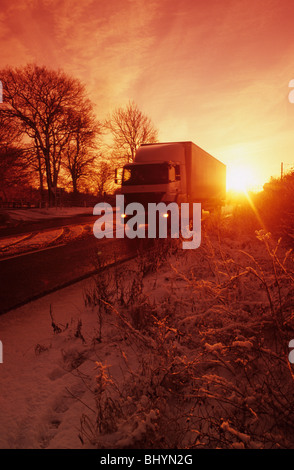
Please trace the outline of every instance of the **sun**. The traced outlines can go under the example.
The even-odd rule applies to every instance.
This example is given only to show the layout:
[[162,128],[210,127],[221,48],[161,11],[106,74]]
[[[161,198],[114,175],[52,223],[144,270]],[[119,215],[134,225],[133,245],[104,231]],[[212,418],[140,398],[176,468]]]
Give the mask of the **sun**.
[[248,168],[243,166],[238,166],[234,167],[227,167],[227,191],[232,191],[240,193],[245,193],[253,186],[254,182],[254,175],[252,171]]

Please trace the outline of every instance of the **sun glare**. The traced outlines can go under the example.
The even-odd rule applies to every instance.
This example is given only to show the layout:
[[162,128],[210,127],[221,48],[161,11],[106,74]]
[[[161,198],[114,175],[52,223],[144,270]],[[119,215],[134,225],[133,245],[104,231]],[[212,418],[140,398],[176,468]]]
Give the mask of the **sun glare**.
[[227,167],[227,190],[236,192],[243,193],[247,192],[254,184],[254,180],[253,173],[246,167],[239,166],[237,167]]

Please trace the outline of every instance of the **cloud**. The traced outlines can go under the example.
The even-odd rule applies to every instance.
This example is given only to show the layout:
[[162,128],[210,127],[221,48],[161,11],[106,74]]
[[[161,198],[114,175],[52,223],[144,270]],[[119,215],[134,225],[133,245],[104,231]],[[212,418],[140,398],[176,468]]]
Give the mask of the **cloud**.
[[[226,150],[241,142],[256,143],[256,155],[264,161],[270,157],[274,163],[276,157],[262,151],[263,146],[257,143],[276,133],[287,137],[285,148],[290,149],[291,133],[290,119],[285,121],[285,104],[287,100],[288,84],[294,73],[291,68],[294,51],[294,32],[292,23],[294,7],[291,1],[265,0],[255,1],[203,0],[149,0],[21,0],[14,2],[2,0],[0,18],[1,60],[3,65],[24,65],[28,62],[36,62],[54,68],[62,68],[85,83],[90,96],[97,105],[97,116],[102,119],[116,106],[124,105],[129,99],[134,99],[159,128],[162,139],[194,140],[209,151],[218,151],[226,158]],[[233,154],[228,150],[227,159]]]

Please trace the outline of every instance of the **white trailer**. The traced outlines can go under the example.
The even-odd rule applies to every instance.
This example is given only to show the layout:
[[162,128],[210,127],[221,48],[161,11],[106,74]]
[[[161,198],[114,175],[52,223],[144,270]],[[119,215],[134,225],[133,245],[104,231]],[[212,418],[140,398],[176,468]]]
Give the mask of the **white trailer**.
[[135,202],[141,203],[145,206],[151,202],[157,203],[162,201],[166,203],[175,202],[179,204],[183,202],[196,203],[201,203],[203,209],[211,210],[222,205],[226,196],[226,166],[208,153],[190,141],[183,142],[173,142],[149,144],[144,144],[137,150],[134,162],[123,166],[121,185],[121,192],[125,197],[126,203]]

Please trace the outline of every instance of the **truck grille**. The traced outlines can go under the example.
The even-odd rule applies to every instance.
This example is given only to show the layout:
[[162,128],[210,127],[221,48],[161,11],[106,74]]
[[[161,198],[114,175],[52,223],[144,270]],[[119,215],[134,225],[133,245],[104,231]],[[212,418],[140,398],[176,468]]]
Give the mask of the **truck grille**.
[[141,203],[143,205],[146,210],[148,206],[148,203],[159,203],[162,199],[164,192],[159,192],[153,193],[149,192],[147,193],[138,193],[124,194],[125,200],[125,205],[126,205],[133,202]]

